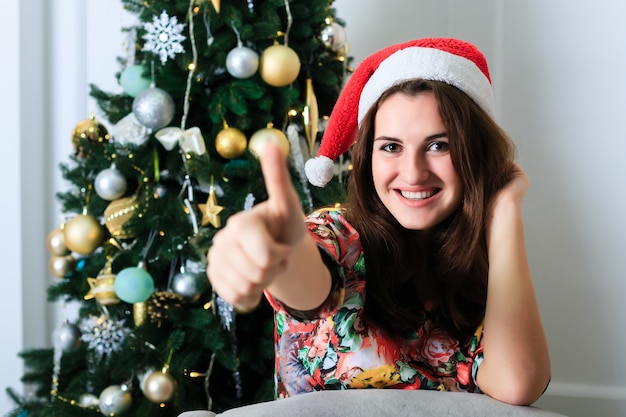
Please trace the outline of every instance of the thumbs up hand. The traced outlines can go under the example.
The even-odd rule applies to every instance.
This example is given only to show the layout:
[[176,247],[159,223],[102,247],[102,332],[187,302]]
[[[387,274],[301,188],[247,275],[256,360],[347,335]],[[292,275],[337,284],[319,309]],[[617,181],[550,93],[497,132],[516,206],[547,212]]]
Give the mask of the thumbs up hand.
[[291,183],[290,176],[283,156],[279,148],[273,144],[267,144],[261,157],[261,167],[269,198],[248,211],[240,212],[230,216],[224,228],[215,235],[207,256],[208,262],[207,275],[215,291],[224,299],[240,311],[247,311],[257,306],[264,291],[279,276],[287,271],[295,248],[299,246],[306,233],[303,213],[298,195]]

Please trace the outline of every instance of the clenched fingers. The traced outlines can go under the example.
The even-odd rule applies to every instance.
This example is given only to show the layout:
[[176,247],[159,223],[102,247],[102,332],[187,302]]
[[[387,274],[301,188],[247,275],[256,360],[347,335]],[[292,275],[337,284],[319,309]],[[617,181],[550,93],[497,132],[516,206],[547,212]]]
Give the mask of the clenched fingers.
[[273,278],[284,271],[290,248],[286,245],[275,242],[273,238],[266,229],[264,221],[258,217],[259,210],[252,212],[238,213],[230,218],[225,228],[216,234],[212,245],[207,256],[208,262],[207,275],[215,291],[228,302],[240,308],[247,308],[254,307],[260,300],[263,290],[271,283]]

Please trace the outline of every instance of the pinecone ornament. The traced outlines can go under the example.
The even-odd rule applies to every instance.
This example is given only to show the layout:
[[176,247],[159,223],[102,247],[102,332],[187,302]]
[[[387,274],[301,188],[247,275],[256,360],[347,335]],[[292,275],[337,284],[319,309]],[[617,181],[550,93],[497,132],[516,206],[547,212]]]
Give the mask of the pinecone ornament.
[[165,291],[161,292],[154,292],[148,303],[147,313],[148,317],[151,322],[157,322],[160,328],[162,322],[167,316],[167,310],[170,308],[179,308],[184,300],[183,297],[174,293]]

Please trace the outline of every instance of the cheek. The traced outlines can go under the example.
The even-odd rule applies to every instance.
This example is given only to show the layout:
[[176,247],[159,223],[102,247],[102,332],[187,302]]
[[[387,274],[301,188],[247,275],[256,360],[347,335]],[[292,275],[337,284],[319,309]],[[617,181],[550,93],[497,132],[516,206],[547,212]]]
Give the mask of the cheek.
[[460,178],[456,173],[452,167],[449,174],[447,178],[447,182],[450,187],[453,191],[453,198],[455,202],[459,204],[463,198],[464,194],[463,185]]
[[383,188],[388,181],[390,174],[389,168],[385,166],[385,161],[374,157],[372,160],[372,178],[375,189],[379,195],[382,188]]
[[463,189],[464,188],[461,179],[455,169],[449,156],[447,158],[437,161],[437,166],[433,168],[441,180],[445,183],[447,188],[451,193],[450,197],[452,202],[460,204],[464,194]]

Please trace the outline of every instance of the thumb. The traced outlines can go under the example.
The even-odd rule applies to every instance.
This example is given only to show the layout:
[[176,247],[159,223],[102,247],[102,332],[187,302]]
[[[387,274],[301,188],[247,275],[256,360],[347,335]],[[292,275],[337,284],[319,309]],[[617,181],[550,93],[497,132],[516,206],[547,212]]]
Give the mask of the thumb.
[[267,208],[269,212],[271,224],[268,225],[274,236],[279,242],[290,244],[295,243],[301,238],[303,226],[303,214],[299,197],[292,184],[290,175],[281,149],[275,143],[267,143],[260,159],[261,167],[268,195]]

